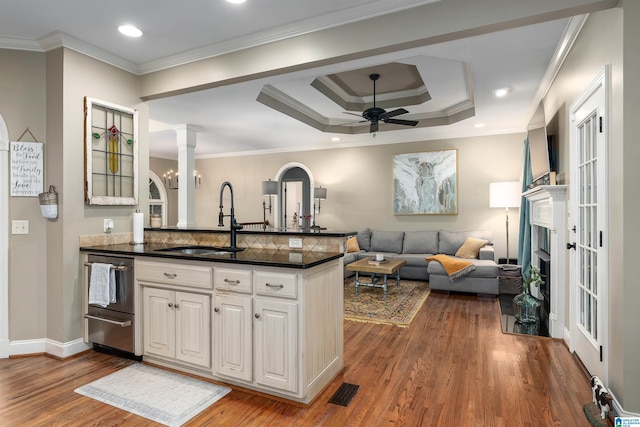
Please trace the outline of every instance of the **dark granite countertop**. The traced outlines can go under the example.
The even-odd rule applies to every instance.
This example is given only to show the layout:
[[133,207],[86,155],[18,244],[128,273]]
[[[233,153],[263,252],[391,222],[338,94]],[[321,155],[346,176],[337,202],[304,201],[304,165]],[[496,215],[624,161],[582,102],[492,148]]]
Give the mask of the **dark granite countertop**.
[[188,245],[172,244],[119,244],[99,246],[81,247],[81,252],[91,252],[115,255],[136,256],[145,256],[169,259],[178,259],[228,263],[307,269],[342,257],[343,253],[331,252],[307,251],[293,251],[251,248],[233,254],[213,255],[206,255],[186,254],[162,251],[166,248],[187,246]]

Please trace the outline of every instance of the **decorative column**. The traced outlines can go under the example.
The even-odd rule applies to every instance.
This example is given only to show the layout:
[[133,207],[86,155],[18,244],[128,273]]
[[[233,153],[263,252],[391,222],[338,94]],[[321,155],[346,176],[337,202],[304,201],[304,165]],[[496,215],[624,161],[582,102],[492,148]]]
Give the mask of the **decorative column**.
[[177,139],[176,139],[178,150],[178,171],[179,175],[178,182],[178,227],[189,227],[195,225],[194,214],[194,204],[195,188],[193,180],[195,165],[196,134],[202,129],[198,127],[186,124],[171,127],[176,131]]
[[529,190],[522,195],[527,198],[530,205],[530,222],[532,226],[531,246],[532,244],[531,264],[537,266],[539,262],[539,256],[536,252],[540,247],[538,227],[548,229],[549,233],[550,270],[549,274],[550,292],[549,335],[554,338],[564,338],[565,322],[565,297],[567,282],[566,271],[567,256],[566,241],[566,218],[567,214],[566,201],[566,195],[567,185],[542,185]]

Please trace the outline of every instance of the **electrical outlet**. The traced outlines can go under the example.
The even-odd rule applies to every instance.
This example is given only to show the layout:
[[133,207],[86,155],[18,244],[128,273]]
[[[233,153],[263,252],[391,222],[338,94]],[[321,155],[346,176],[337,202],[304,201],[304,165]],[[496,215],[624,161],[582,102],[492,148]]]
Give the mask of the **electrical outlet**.
[[289,247],[291,248],[302,249],[303,245],[302,238],[289,238]]
[[103,229],[105,233],[109,233],[113,231],[114,229],[114,224],[112,219],[104,219],[104,225]]
[[17,235],[15,234],[20,234],[25,235],[29,234],[29,221],[27,220],[12,220],[12,234]]

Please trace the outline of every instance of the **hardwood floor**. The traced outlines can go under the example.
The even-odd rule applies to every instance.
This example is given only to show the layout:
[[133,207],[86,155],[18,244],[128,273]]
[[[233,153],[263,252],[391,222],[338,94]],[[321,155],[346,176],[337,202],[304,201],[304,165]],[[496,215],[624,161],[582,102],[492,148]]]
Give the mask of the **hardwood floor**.
[[[235,390],[190,421],[187,426],[215,425],[220,426],[544,426],[590,426],[581,408],[592,399],[586,373],[561,341],[502,333],[497,299],[463,295],[449,295],[433,292],[409,328],[345,321],[345,369],[343,378],[338,378],[306,409],[279,401]],[[62,361],[44,356],[0,359],[0,426],[146,426],[158,424],[75,393],[75,388],[129,365],[131,361],[90,351]],[[343,381],[360,385],[360,389],[348,407],[327,403],[330,397]]]

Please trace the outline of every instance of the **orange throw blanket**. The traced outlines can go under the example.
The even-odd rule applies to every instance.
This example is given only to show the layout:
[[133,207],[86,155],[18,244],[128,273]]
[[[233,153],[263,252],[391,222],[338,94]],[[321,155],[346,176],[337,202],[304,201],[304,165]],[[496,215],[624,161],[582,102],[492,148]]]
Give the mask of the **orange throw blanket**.
[[446,255],[442,254],[438,254],[438,255],[427,257],[425,261],[436,261],[441,264],[451,280],[464,276],[476,269],[472,262],[462,259],[456,258]]

